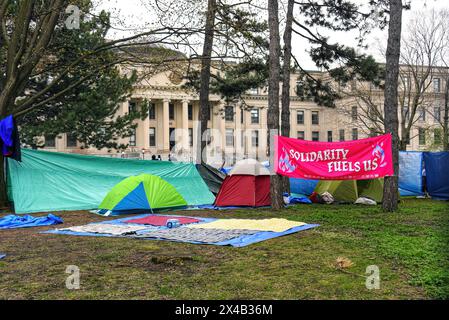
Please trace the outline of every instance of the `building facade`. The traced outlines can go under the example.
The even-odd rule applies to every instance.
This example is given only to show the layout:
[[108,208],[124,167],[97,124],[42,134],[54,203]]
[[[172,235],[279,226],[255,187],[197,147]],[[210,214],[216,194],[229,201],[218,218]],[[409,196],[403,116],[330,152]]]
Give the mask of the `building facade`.
[[[130,145],[126,150],[108,150],[82,146],[74,139],[64,134],[58,135],[55,140],[45,144],[45,149],[61,152],[69,152],[118,157],[126,157],[150,159],[154,156],[160,156],[165,160],[170,158],[182,161],[195,161],[197,157],[197,143],[199,104],[198,94],[185,90],[182,79],[173,71],[167,70],[146,78],[137,83],[129,100],[121,104],[118,113],[125,114],[132,108],[148,107],[148,117],[143,120],[136,120],[137,128],[131,137],[124,138],[118,142]],[[350,84],[336,90],[343,93],[335,108],[322,107],[311,101],[304,101],[296,95],[296,90],[298,75],[292,74],[290,81],[291,93],[290,118],[291,128],[290,137],[307,140],[328,142],[354,140],[367,137],[372,134],[377,134],[373,128],[383,129],[381,121],[383,109],[383,90],[364,84]],[[202,138],[208,140],[207,155],[208,162],[214,165],[232,165],[235,161],[245,157],[257,158],[261,161],[267,160],[267,115],[268,103],[267,88],[254,88],[245,95],[242,102],[228,106],[221,97],[216,95],[210,95],[210,115],[207,136]],[[442,111],[441,92],[432,92],[428,108],[420,110],[411,128],[407,150],[427,150],[432,145],[437,136],[429,136],[429,132],[439,127]],[[445,83],[434,78],[429,90],[442,90]],[[360,98],[361,93],[369,97],[371,106],[367,106],[366,99]],[[402,107],[399,113],[400,118],[409,116]],[[326,79],[327,74],[315,72],[314,76]],[[370,119],[373,107],[377,106],[377,115]],[[433,117],[427,114],[434,112]]]

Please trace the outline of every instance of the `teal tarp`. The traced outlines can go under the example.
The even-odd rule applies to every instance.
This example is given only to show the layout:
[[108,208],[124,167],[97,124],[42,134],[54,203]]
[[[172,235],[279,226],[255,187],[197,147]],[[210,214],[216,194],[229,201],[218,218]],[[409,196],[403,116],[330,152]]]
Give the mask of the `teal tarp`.
[[194,164],[159,161],[134,160],[59,153],[23,149],[22,161],[21,163],[8,159],[8,190],[10,200],[14,202],[15,213],[24,213],[69,210],[79,210],[96,209],[108,192],[118,183],[127,177],[144,173],[158,176],[172,184],[190,205],[199,205],[210,204],[214,202],[214,197],[199,174]]

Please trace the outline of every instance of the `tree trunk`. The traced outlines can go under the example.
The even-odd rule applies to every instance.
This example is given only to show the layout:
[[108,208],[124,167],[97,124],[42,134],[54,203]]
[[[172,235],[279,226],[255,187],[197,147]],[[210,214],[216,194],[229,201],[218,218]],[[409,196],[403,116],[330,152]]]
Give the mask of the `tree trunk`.
[[384,109],[385,119],[385,131],[392,134],[392,150],[394,170],[394,175],[391,177],[385,177],[383,196],[383,210],[387,212],[392,212],[397,210],[398,206],[398,185],[399,161],[398,112],[398,82],[399,70],[400,48],[402,20],[402,0],[390,0],[390,17],[388,35],[388,41],[386,55],[386,62],[385,95]]
[[[272,134],[279,134],[279,96],[280,68],[280,41],[279,28],[278,5],[278,0],[268,0],[268,20],[270,33],[269,38],[269,69],[268,92],[268,117],[267,126],[268,124],[267,152],[271,159],[274,155],[270,152]],[[282,181],[281,177],[274,173],[271,177],[270,191],[271,195],[272,207],[275,209],[283,208]]]
[[[286,24],[284,33],[283,37],[284,43],[284,50],[283,54],[284,60],[283,71],[282,78],[283,76],[282,97],[281,126],[281,135],[286,137],[290,136],[290,88],[291,63],[292,45],[291,46],[292,32],[293,12],[294,4],[295,0],[288,0],[287,9]],[[282,177],[283,191],[284,192],[290,193],[290,181],[288,177]]]
[[210,113],[209,95],[209,91],[211,67],[211,60],[214,36],[214,32],[216,9],[217,5],[216,0],[208,0],[205,29],[205,34],[201,64],[200,84],[200,88],[199,101],[200,99],[199,118],[200,124],[198,129],[197,146],[197,163],[207,163],[207,152],[206,154],[207,141],[203,137],[207,129],[207,124]]

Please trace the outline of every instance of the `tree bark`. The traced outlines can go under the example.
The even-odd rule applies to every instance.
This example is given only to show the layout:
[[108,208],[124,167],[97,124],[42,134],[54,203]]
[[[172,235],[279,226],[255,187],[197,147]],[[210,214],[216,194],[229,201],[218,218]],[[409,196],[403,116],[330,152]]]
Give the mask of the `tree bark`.
[[212,49],[213,48],[214,32],[215,19],[217,4],[216,0],[208,0],[205,29],[205,36],[203,46],[203,52],[201,61],[200,88],[200,92],[199,96],[200,104],[199,117],[200,125],[198,129],[197,146],[197,163],[207,163],[207,152],[206,154],[207,141],[203,137],[207,129],[207,124],[210,113],[209,94]]
[[[281,118],[281,135],[287,137],[291,136],[290,135],[290,89],[291,61],[292,47],[291,43],[292,35],[293,11],[294,7],[294,0],[288,0],[287,8],[286,23],[285,29],[283,37],[284,45],[283,55],[284,59],[282,78],[282,84],[283,82],[282,91],[282,95],[281,99],[282,103]],[[287,177],[282,177],[283,191],[284,192],[290,193],[290,179]]]
[[385,131],[392,134],[392,150],[394,171],[394,175],[390,177],[385,177],[383,196],[383,210],[387,212],[392,212],[397,210],[398,206],[398,185],[399,163],[398,108],[398,86],[399,66],[402,19],[402,0],[390,0],[390,17],[388,35],[388,41],[386,53],[386,68],[385,89],[384,93],[385,97],[384,102],[385,126]]
[[[272,135],[279,134],[279,102],[280,92],[279,88],[280,76],[280,55],[281,51],[280,46],[279,21],[278,12],[278,0],[268,0],[268,8],[269,38],[269,69],[268,92],[268,117],[267,126],[268,124],[267,152],[270,157],[274,156],[270,151]],[[272,173],[271,178],[270,190],[272,203],[272,208],[277,209],[283,208],[282,181],[281,176]]]

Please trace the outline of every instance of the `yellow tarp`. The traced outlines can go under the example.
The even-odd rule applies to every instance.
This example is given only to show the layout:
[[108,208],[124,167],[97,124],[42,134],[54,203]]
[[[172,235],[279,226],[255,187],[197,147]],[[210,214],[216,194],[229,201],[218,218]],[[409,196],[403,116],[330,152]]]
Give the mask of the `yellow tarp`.
[[283,232],[292,228],[305,225],[306,223],[277,218],[271,219],[263,219],[259,220],[245,219],[219,219],[215,221],[209,223],[193,224],[186,226],[190,228],[217,229],[229,230],[234,229],[251,230],[264,231]]

